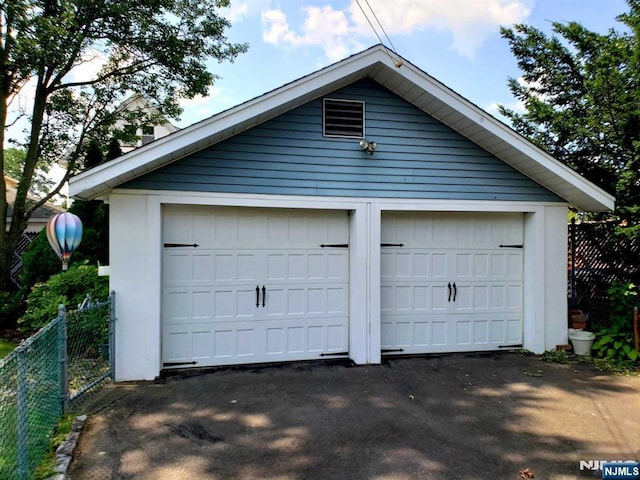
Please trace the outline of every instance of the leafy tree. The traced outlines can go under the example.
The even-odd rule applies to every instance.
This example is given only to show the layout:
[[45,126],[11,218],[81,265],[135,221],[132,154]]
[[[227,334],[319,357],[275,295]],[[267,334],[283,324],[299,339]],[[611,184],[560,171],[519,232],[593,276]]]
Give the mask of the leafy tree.
[[[74,254],[77,259],[81,258],[86,260],[91,264],[98,262],[102,264],[108,264],[108,210],[106,205],[100,200],[93,200],[89,201],[75,200],[69,208],[69,212],[73,213],[79,217],[83,224],[83,239],[80,245]],[[103,164],[105,160],[99,144],[96,140],[92,140],[89,144],[83,161],[85,170]]]
[[[98,200],[89,201],[75,200],[69,209],[70,212],[75,214],[83,221],[83,238],[81,244],[72,256],[72,263],[87,263],[94,266],[98,262],[104,265],[108,264],[108,205]],[[44,282],[51,276],[60,272],[60,261],[49,244],[44,231],[42,231],[33,240],[22,257],[23,265],[21,276],[21,281],[24,291],[29,292],[35,283]],[[89,143],[83,162],[84,168],[92,168],[105,162],[99,143],[93,139]],[[113,159],[122,154],[117,139],[112,139],[108,146],[107,159]]]
[[16,148],[9,148],[4,151],[4,157],[5,163],[4,174],[14,179],[19,178],[22,166],[24,164],[24,160],[26,156],[26,152],[24,150]]
[[629,12],[616,17],[624,28],[620,31],[613,28],[604,34],[592,32],[576,22],[563,23],[553,22],[551,36],[534,27],[521,24],[501,29],[502,37],[507,40],[522,72],[521,79],[510,78],[508,84],[512,93],[525,107],[524,114],[500,105],[500,113],[508,118],[516,130],[597,185],[617,196],[616,214],[625,234],[636,237],[640,232],[640,0],[628,0]]
[[[70,175],[77,170],[90,138],[106,138],[118,118],[133,128],[116,133],[120,139],[132,139],[138,126],[155,122],[155,114],[117,110],[117,106],[132,93],[140,93],[153,104],[159,117],[174,118],[181,112],[177,100],[206,94],[217,77],[206,69],[207,60],[230,61],[247,49],[246,45],[230,43],[224,35],[230,23],[218,13],[220,8],[228,6],[228,0],[201,1],[197,0],[123,0],[106,2],[82,0],[7,0],[0,3],[0,146],[8,140],[6,130],[17,120],[10,110],[11,101],[28,87],[32,92],[33,104],[28,111],[18,113],[28,118],[29,126],[21,140],[10,139],[26,152],[18,177],[19,182],[10,229],[6,228],[7,199],[4,182],[0,182],[0,291],[10,288],[9,259],[33,211],[58,193]],[[68,170],[62,181],[34,201],[27,195],[37,174],[62,157],[67,161]],[[97,73],[89,75],[85,66],[91,62],[100,62],[101,67]],[[0,150],[0,167],[6,171],[4,150]]]
[[[4,157],[5,163],[4,174],[14,179],[20,179],[25,164],[26,154],[26,149],[12,147],[4,150]],[[47,176],[49,169],[49,165],[42,165],[40,169],[35,172],[31,182],[29,193],[36,196],[44,195],[52,187],[52,182]]]
[[107,148],[106,159],[108,161],[112,160],[122,155],[122,151],[121,148],[120,143],[116,138],[112,138]]

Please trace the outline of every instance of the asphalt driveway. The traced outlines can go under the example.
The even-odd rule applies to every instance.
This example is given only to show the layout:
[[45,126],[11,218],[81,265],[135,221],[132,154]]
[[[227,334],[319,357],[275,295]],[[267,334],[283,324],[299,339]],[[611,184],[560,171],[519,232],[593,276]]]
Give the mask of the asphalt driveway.
[[521,353],[503,353],[394,359],[377,366],[354,366],[336,363],[300,363],[258,368],[226,369],[198,375],[168,377],[164,382],[109,386],[96,399],[70,469],[71,479],[199,480],[210,479],[520,479],[530,472],[538,479],[600,478],[579,469],[580,460],[622,459],[640,450],[640,378],[599,375],[586,366],[548,364]]

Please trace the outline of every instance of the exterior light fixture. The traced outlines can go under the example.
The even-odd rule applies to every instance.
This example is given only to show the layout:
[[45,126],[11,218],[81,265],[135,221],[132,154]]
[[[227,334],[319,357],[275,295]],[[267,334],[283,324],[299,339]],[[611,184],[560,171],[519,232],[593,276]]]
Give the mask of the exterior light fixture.
[[373,154],[377,147],[377,145],[375,142],[366,140],[367,139],[362,139],[359,143],[361,149],[370,155],[374,155]]

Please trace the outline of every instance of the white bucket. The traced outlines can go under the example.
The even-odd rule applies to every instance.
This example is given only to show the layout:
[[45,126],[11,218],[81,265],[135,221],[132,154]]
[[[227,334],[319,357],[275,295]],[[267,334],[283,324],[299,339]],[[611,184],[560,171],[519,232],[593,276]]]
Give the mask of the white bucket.
[[590,355],[592,346],[595,339],[595,334],[591,332],[578,330],[570,333],[569,337],[573,345],[573,348],[576,355]]

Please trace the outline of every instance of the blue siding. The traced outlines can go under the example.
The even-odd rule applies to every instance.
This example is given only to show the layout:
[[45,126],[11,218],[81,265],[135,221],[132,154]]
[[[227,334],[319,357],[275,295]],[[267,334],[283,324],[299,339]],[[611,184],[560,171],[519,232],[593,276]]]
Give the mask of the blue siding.
[[360,197],[485,200],[563,201],[555,195],[454,131],[373,81],[367,78],[335,92],[327,97],[365,101],[366,137],[379,145],[372,157],[359,148],[359,139],[325,138],[322,134],[322,99],[313,101],[240,134],[124,184],[122,188],[211,192]]

